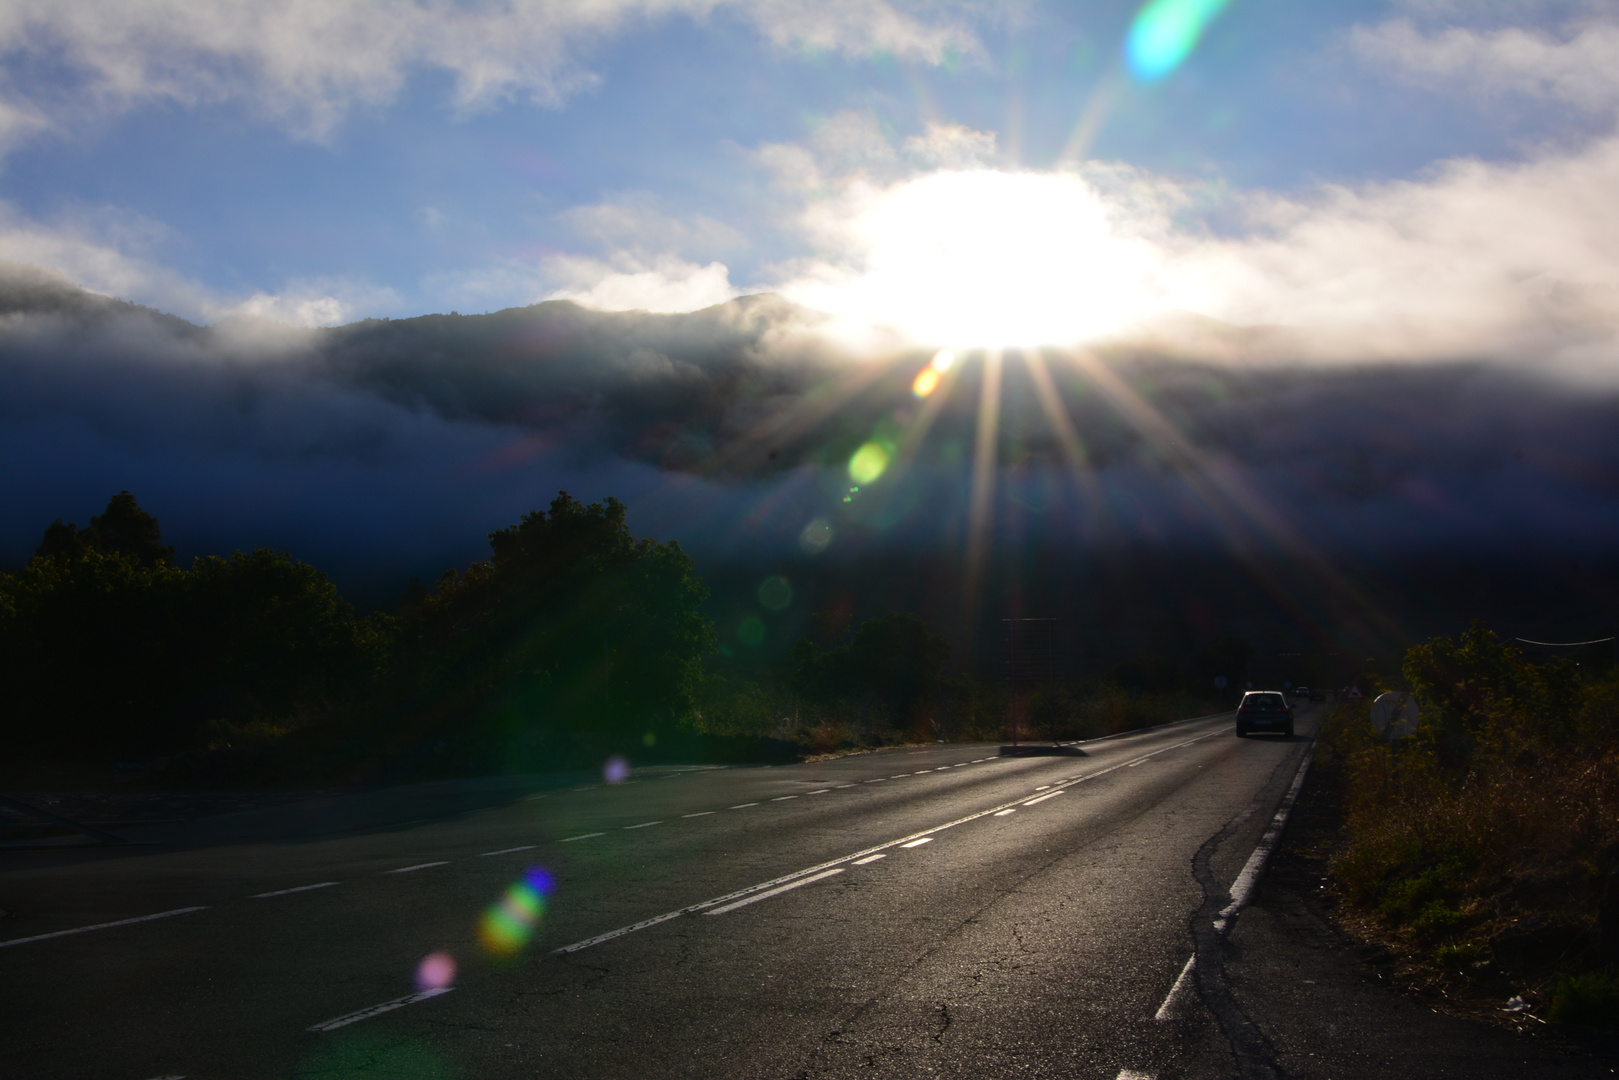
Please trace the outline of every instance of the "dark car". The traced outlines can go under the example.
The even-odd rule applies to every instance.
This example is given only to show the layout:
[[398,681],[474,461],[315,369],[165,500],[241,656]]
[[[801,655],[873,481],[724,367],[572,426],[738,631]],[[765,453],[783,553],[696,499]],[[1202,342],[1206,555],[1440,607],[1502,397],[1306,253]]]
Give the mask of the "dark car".
[[1248,691],[1244,695],[1237,711],[1236,732],[1240,738],[1258,731],[1278,732],[1291,737],[1294,733],[1294,719],[1292,710],[1285,694],[1279,691]]
[[1313,702],[1325,702],[1326,698],[1326,691],[1323,689],[1312,689],[1309,694],[1309,700]]
[[1296,686],[1292,692],[1293,696],[1309,699],[1311,694],[1311,690],[1304,686]]

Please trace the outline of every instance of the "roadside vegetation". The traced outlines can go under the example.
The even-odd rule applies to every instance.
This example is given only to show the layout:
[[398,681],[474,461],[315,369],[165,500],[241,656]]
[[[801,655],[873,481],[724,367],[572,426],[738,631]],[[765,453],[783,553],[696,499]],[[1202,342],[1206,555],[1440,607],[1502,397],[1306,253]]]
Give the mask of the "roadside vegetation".
[[1378,737],[1369,719],[1369,700],[1343,703],[1322,726],[1316,751],[1320,788],[1339,803],[1343,830],[1329,865],[1351,927],[1390,946],[1406,964],[1451,998],[1486,1000],[1498,1016],[1524,1012],[1553,1023],[1619,1028],[1619,678],[1611,666],[1581,667],[1562,660],[1533,661],[1477,623],[1455,639],[1437,638],[1408,650],[1402,667],[1403,685],[1391,688],[1369,674],[1361,685],[1412,692],[1423,712],[1417,734],[1392,744]]
[[268,549],[195,559],[180,569],[155,519],[124,491],[83,529],[59,519],[47,528],[34,557],[14,574],[0,574],[0,753],[129,766],[173,780],[317,781],[530,771],[595,766],[616,755],[638,762],[787,760],[905,742],[1073,739],[1108,734],[1212,711],[1222,704],[1188,688],[1210,686],[1212,670],[1242,677],[1248,647],[1230,639],[1180,665],[1145,657],[1088,680],[1053,682],[1016,695],[997,678],[963,674],[953,663],[948,642],[915,616],[889,613],[832,634],[820,619],[789,654],[764,663],[743,663],[720,648],[704,607],[709,591],[678,544],[634,538],[618,500],[585,505],[563,492],[548,507],[489,535],[490,557],[444,574],[430,587],[413,581],[392,610],[359,614],[319,569]]

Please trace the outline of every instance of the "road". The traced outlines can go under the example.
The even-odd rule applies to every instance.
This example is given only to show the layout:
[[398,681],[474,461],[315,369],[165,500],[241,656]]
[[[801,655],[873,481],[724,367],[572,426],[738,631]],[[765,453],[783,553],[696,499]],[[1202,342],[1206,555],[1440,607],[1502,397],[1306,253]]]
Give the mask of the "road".
[[[1386,1076],[1454,1075],[1573,1075],[1566,1060],[1528,1060],[1481,1028],[1428,1031],[1426,1013],[1393,1023],[1338,970],[1255,911],[1260,947],[1230,897],[1299,776],[1315,717],[1302,710],[1298,738],[1235,738],[1229,714],[1026,757],[985,745],[902,748],[792,766],[638,771],[618,785],[590,777],[449,782],[325,799],[145,830],[148,848],[0,853],[0,1041],[7,1078],[568,1077],[1047,1077]],[[480,922],[506,898],[508,931],[532,917],[532,938],[507,955],[491,951]],[[510,890],[537,866],[548,875],[543,915]],[[451,957],[457,970],[448,987],[416,983],[429,954]]]

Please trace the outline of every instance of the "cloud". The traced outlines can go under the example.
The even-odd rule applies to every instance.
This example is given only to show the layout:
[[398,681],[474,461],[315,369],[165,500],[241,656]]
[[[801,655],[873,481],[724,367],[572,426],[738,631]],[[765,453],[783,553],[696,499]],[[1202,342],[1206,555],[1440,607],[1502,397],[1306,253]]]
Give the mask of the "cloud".
[[353,111],[389,105],[416,70],[442,71],[453,79],[452,101],[459,110],[476,111],[514,100],[552,109],[600,81],[583,59],[595,45],[631,24],[676,16],[701,19],[726,11],[746,20],[777,46],[825,50],[855,57],[884,53],[934,64],[977,49],[967,21],[992,5],[936,5],[868,0],[501,0],[473,5],[431,0],[321,2],[317,0],[247,0],[209,5],[179,0],[124,0],[114,5],[85,0],[15,0],[0,7],[0,63],[6,76],[0,104],[0,148],[45,128],[65,128],[161,102],[190,107],[239,104],[299,139],[329,141]]
[[557,256],[547,262],[551,276],[572,279],[576,284],[553,290],[545,299],[569,300],[603,311],[690,312],[726,302],[740,293],[729,281],[728,267],[716,261],[701,266],[670,256],[656,258],[648,266],[631,256],[621,256],[610,262],[587,257]]
[[[1238,192],[1099,161],[1056,172],[983,167],[931,169],[921,155],[907,157],[871,122],[844,115],[801,144],[764,146],[757,160],[776,175],[805,252],[769,268],[763,279],[795,301],[839,315],[895,324],[920,341],[944,345],[1008,345],[1147,338],[1162,342],[1186,329],[1185,312],[1258,331],[1209,333],[1176,342],[1196,353],[1285,361],[1490,360],[1608,381],[1619,379],[1619,202],[1619,138],[1603,138],[1574,151],[1545,150],[1518,162],[1445,161],[1409,180],[1355,185],[1327,184],[1302,193]],[[993,144],[959,131],[951,139],[986,154]]]
[[1350,36],[1351,47],[1367,59],[1390,67],[1412,82],[1453,93],[1494,97],[1518,96],[1555,102],[1594,112],[1610,112],[1619,107],[1619,68],[1613,61],[1619,54],[1619,23],[1590,19],[1568,28],[1563,34],[1518,25],[1485,30],[1456,26],[1426,32],[1410,19],[1397,19],[1369,27],[1357,27]]

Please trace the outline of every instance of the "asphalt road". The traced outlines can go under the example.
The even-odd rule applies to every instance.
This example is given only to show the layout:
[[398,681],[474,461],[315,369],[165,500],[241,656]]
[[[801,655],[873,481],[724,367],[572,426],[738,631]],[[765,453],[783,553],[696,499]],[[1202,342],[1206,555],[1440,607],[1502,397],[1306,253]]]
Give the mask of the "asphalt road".
[[[1004,756],[995,745],[908,748],[782,767],[644,770],[615,785],[594,777],[457,781],[323,799],[142,831],[155,844],[140,849],[0,853],[0,1074],[13,1080],[307,1077],[893,1077],[1581,1076],[1593,1063],[1413,1008],[1358,978],[1299,927],[1259,906],[1229,911],[1258,879],[1243,873],[1300,776],[1314,715],[1304,710],[1297,738],[1235,738],[1229,714],[1035,756]],[[505,899],[508,931],[533,918],[532,938],[507,956],[491,950],[479,926]],[[416,982],[430,953],[452,957],[457,971],[447,990]],[[543,915],[510,890],[537,866],[549,877]]]

